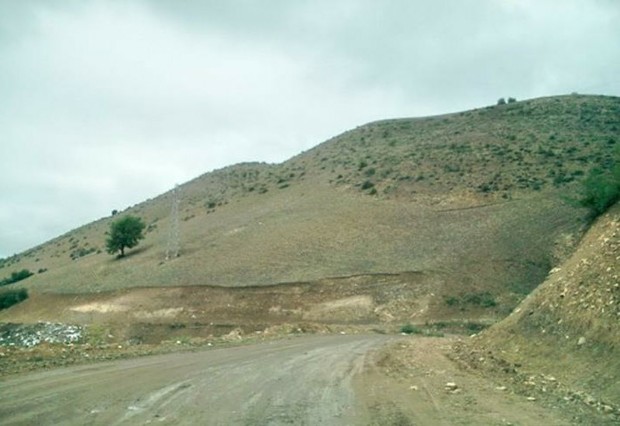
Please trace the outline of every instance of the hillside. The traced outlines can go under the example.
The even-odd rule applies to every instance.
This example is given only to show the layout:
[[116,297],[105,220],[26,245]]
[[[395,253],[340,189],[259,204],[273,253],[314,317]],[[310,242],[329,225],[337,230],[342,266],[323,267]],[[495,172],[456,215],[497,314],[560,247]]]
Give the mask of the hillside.
[[620,204],[617,204],[596,222],[584,237],[574,254],[565,262],[552,270],[547,279],[509,316],[468,343],[465,351],[479,368],[492,368],[499,363],[515,373],[512,380],[530,387],[546,387],[548,392],[559,394],[562,401],[576,401],[583,404],[582,411],[590,408],[603,414],[616,414],[616,422],[620,416],[620,289]]
[[[435,117],[387,120],[364,125],[329,140],[281,164],[241,164],[208,173],[180,186],[180,211],[181,257],[164,261],[169,236],[171,191],[120,212],[141,216],[148,225],[146,239],[124,259],[118,260],[104,252],[105,233],[113,217],[100,219],[0,263],[0,277],[25,268],[38,273],[19,284],[27,287],[32,294],[83,294],[108,292],[133,288],[204,286],[231,287],[262,286],[283,283],[312,283],[322,279],[355,276],[371,277],[387,273],[417,272],[427,279],[410,284],[428,289],[415,311],[407,314],[414,321],[479,318],[491,321],[504,316],[528,293],[544,279],[550,269],[570,255],[584,228],[585,211],[564,203],[564,197],[573,195],[582,177],[593,167],[610,167],[620,125],[620,98],[572,95],[531,100]],[[0,320],[27,308],[27,302],[0,315]]]

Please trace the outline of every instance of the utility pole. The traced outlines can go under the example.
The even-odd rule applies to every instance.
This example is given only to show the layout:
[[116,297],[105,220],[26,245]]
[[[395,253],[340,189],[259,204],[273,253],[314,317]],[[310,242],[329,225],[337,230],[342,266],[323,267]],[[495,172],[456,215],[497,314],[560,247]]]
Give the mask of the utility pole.
[[172,198],[171,211],[169,221],[169,231],[165,261],[179,256],[180,246],[179,212],[179,192],[178,185],[176,185],[172,191]]

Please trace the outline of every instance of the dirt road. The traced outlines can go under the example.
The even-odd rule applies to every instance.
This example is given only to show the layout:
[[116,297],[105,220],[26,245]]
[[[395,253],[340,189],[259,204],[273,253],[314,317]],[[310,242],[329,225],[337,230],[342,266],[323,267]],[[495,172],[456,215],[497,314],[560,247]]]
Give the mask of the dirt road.
[[340,335],[296,339],[234,348],[158,356],[61,369],[20,376],[0,382],[0,424],[145,424],[149,423],[170,424],[247,425],[280,424],[351,424],[357,422],[352,377],[361,370],[368,352],[391,339],[384,336],[345,336]]
[[[164,424],[243,425],[454,425],[563,425],[572,423],[558,410],[550,410],[511,392],[496,388],[497,384],[462,370],[443,354],[451,339],[406,337],[379,335],[331,335],[302,337],[237,347],[162,355],[64,368],[9,377],[0,381],[0,423],[4,425],[74,425]],[[446,383],[453,381],[455,386],[446,388]]]

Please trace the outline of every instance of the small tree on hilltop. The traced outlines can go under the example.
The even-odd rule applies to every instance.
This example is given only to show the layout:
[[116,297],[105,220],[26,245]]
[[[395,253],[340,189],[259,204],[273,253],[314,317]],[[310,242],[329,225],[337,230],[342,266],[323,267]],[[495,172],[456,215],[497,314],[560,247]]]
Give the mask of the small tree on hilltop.
[[123,257],[125,254],[125,248],[134,248],[139,242],[139,240],[144,238],[143,232],[145,225],[139,217],[131,216],[130,215],[119,219],[111,223],[110,228],[106,242],[106,247],[109,254],[120,252],[119,257]]

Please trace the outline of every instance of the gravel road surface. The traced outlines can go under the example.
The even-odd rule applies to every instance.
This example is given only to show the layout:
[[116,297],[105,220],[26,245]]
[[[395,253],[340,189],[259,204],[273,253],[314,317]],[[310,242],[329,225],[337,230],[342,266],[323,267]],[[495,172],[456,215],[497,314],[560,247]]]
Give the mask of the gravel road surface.
[[381,335],[358,336],[339,335],[306,337],[231,348],[215,349],[197,352],[172,354],[58,369],[10,377],[0,381],[0,423],[5,425],[24,424],[51,425],[65,424],[94,425],[137,424],[274,425],[333,425],[368,424],[363,417],[365,411],[355,397],[352,379],[362,368],[368,354],[395,338]]

